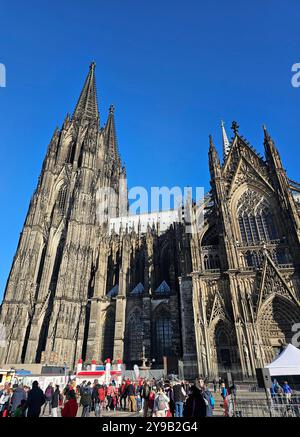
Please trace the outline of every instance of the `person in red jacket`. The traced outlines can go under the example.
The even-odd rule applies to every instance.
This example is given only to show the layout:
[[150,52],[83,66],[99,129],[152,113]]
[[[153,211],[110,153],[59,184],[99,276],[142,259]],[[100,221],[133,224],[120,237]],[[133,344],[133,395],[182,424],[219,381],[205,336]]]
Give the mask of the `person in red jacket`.
[[100,404],[100,415],[101,413],[104,408],[105,400],[106,396],[105,389],[103,385],[102,384],[98,390],[98,396]]
[[76,396],[74,390],[71,390],[67,395],[67,399],[68,399],[64,406],[61,413],[62,415],[62,417],[76,417],[78,408],[78,405],[76,400]]

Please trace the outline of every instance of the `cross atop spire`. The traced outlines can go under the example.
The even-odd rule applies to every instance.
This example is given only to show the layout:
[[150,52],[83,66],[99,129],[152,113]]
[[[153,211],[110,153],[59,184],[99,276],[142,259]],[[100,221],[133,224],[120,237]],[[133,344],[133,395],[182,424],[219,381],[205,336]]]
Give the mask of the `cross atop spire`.
[[222,137],[223,145],[223,154],[224,160],[228,154],[230,150],[230,142],[229,142],[225,128],[224,122],[221,120]]
[[73,115],[73,119],[79,119],[83,118],[92,119],[99,121],[99,116],[97,98],[95,76],[95,69],[96,65],[94,61],[90,65],[88,74],[86,79],[78,101]]

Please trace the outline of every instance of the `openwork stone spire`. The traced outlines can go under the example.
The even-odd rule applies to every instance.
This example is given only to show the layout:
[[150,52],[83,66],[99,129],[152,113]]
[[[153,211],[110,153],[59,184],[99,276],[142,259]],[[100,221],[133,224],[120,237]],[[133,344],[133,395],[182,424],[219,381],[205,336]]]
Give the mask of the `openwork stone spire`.
[[222,136],[223,148],[223,154],[224,160],[228,154],[230,150],[230,143],[228,139],[227,132],[226,134],[225,126],[223,121],[221,121]]
[[89,72],[85,81],[84,86],[81,93],[78,101],[73,115],[73,119],[80,119],[84,118],[92,120],[96,120],[99,121],[99,116],[97,98],[95,76],[95,66],[96,66],[95,62],[91,62]]

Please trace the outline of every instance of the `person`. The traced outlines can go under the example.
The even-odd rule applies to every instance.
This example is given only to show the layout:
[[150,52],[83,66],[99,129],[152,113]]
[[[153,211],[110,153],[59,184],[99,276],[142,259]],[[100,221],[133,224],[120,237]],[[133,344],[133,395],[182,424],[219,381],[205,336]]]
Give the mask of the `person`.
[[127,390],[126,381],[124,380],[123,379],[120,389],[120,405],[121,411],[123,408],[124,412],[126,408]]
[[222,383],[222,379],[223,378],[219,377],[218,384],[219,388],[219,392],[221,392]]
[[112,407],[115,412],[117,407],[118,404],[118,400],[119,390],[115,383],[114,385],[112,382],[113,391],[112,389]]
[[22,399],[20,404],[14,411],[12,415],[14,417],[25,417],[26,413],[27,405],[27,403],[26,399]]
[[226,393],[224,390],[223,393],[225,396],[223,400],[224,412],[224,416],[227,417],[232,417],[234,413],[235,404],[234,401],[234,396],[232,391],[231,388],[227,389],[226,387]]
[[275,403],[281,403],[281,401],[283,394],[283,390],[279,383],[275,378],[272,385],[271,393],[272,391],[274,395],[274,399]]
[[16,410],[20,405],[22,401],[22,400],[26,400],[27,397],[23,385],[20,384],[19,386],[17,385],[13,386],[13,394],[11,400],[11,410],[13,417]]
[[166,417],[166,414],[169,409],[169,400],[168,396],[164,393],[162,386],[159,386],[158,390],[155,396],[154,402],[153,415],[157,417]]
[[204,383],[201,388],[203,398],[206,405],[206,417],[210,417],[213,416],[213,411],[215,403],[215,402],[214,398],[209,390]]
[[81,404],[83,408],[82,411],[82,417],[89,417],[91,407],[92,403],[92,394],[90,388],[91,387],[87,384],[88,385],[84,387],[83,390],[80,400],[80,406]]
[[43,415],[45,415],[45,413],[47,405],[48,405],[49,410],[49,414],[51,417],[52,408],[51,408],[53,393],[54,395],[54,390],[52,384],[52,382],[50,382],[45,391],[45,401],[43,411]]
[[2,393],[0,397],[0,417],[4,417],[8,416],[10,407],[11,394],[10,387],[8,384],[6,384],[2,391]]
[[[167,415],[169,414],[169,417],[174,417],[175,413],[175,406],[174,401],[173,390],[171,385],[169,381],[166,381],[164,388],[165,392],[169,399],[169,409]],[[185,384],[185,388],[186,394],[189,388],[189,385]]]
[[129,411],[131,412],[135,412],[136,410],[136,405],[135,392],[135,388],[132,382],[131,381],[127,387],[127,393],[129,400]]
[[101,415],[103,408],[104,410],[105,396],[105,389],[103,385],[100,385],[98,391],[99,404],[100,406],[99,416]]
[[66,396],[67,400],[67,401],[64,406],[64,407],[61,412],[62,417],[76,417],[78,409],[78,404],[77,404],[75,392],[73,390],[69,390]]
[[179,380],[175,380],[175,382],[173,386],[173,392],[175,407],[175,416],[178,417],[183,417],[183,405],[186,398],[186,393],[183,388],[182,384]]
[[97,381],[94,385],[92,393],[92,400],[96,417],[100,417],[100,405],[99,392],[100,386],[98,382]]
[[217,381],[215,377],[213,380],[213,385],[214,393],[218,392],[217,391]]
[[52,417],[58,417],[58,413],[59,409],[58,409],[61,398],[60,390],[59,385],[56,385],[55,388],[55,392],[54,390],[51,403],[52,413]]
[[289,386],[287,381],[284,381],[284,383],[282,387],[286,402],[289,403],[291,403],[292,391],[291,387]]
[[183,417],[188,418],[196,418],[205,417],[206,415],[206,405],[200,390],[196,385],[192,385],[190,388],[190,392],[185,404],[183,412]]
[[145,380],[142,387],[141,393],[141,397],[144,401],[143,406],[143,417],[147,417],[148,413],[149,403],[149,398],[151,389],[148,380]]
[[233,395],[234,401],[236,401],[237,389],[237,387],[233,379],[232,384],[232,386],[230,388],[231,394]]
[[151,413],[151,417],[153,415],[154,401],[156,392],[155,389],[156,391],[156,386],[152,386],[151,389],[149,396],[149,398],[148,407]]
[[107,386],[106,390],[107,406],[106,408],[109,412],[111,408],[113,408],[112,404],[113,394],[113,389],[114,389],[111,383]]
[[27,413],[27,417],[35,418],[39,417],[41,412],[41,408],[45,403],[45,396],[43,392],[40,388],[38,382],[39,381],[33,381],[32,385],[32,389],[29,391],[27,401],[28,410]]
[[228,391],[226,387],[224,382],[222,382],[221,385],[221,391],[220,389],[222,399],[224,400],[228,394]]

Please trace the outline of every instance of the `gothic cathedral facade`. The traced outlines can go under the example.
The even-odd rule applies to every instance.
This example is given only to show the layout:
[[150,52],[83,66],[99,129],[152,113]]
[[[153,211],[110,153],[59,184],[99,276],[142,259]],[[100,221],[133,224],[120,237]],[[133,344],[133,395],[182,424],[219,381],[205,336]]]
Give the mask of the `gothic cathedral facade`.
[[[106,124],[101,128],[95,85],[95,64],[92,63],[73,115],[66,117],[61,129],[56,129],[50,142],[36,189],[32,197],[10,273],[1,307],[0,322],[5,327],[6,345],[0,348],[0,363],[66,362],[72,369],[80,357],[87,363],[93,360],[122,359],[129,368],[146,358],[156,366],[162,366],[163,357],[168,356],[182,361],[186,378],[197,375],[216,376],[228,370],[244,379],[255,376],[255,369],[271,361],[285,344],[291,342],[294,324],[300,322],[300,210],[294,194],[300,192],[300,185],[288,179],[275,144],[264,127],[265,159],[261,157],[239,133],[237,124],[233,123],[234,138],[229,142],[223,127],[224,158],[221,162],[211,137],[209,148],[211,187],[202,204],[203,224],[199,229],[192,225],[193,232],[186,232],[186,219],[175,221],[162,231],[158,225],[131,229],[125,226],[116,232],[97,219],[97,194],[101,188],[112,187],[119,197],[126,175],[118,151],[114,119],[114,108],[110,107]],[[199,205],[190,203],[191,218],[199,214]]]

